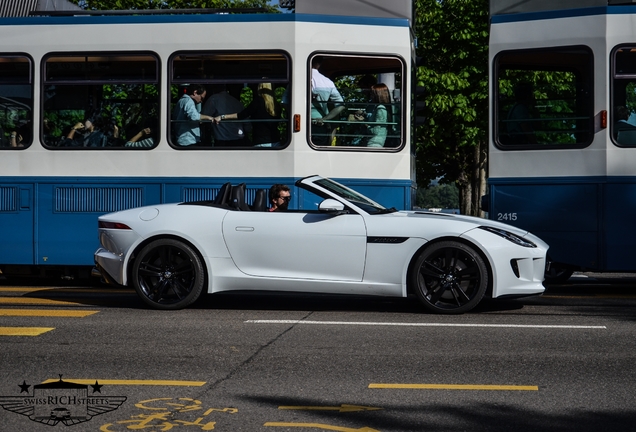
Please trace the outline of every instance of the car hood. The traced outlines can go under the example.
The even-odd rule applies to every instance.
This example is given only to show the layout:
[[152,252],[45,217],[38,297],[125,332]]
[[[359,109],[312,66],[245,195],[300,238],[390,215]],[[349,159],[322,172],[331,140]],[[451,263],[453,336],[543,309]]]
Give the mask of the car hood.
[[520,236],[526,236],[529,232],[511,225],[487,219],[471,216],[433,212],[419,211],[403,211],[398,213],[400,213],[412,218],[434,219],[445,220],[452,220],[458,222],[463,222],[475,226],[488,226],[505,230]]

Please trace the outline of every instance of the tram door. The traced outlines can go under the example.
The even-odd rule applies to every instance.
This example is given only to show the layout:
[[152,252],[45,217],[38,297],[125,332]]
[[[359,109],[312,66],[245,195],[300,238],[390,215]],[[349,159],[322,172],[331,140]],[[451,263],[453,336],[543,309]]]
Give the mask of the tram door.
[[34,264],[34,188],[32,184],[6,185],[0,184],[0,234],[2,238],[0,245],[0,264]]

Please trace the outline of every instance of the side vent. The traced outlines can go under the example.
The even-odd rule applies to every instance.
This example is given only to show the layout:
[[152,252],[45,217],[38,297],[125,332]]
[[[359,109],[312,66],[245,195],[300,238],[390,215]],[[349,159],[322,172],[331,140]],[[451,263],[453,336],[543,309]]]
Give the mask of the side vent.
[[17,212],[17,203],[18,189],[14,187],[0,187],[0,212]]
[[118,211],[141,206],[143,205],[143,188],[112,188],[106,187],[100,188],[82,187],[78,188],[68,187],[55,187],[54,211],[68,213],[84,213],[97,212],[101,213]]

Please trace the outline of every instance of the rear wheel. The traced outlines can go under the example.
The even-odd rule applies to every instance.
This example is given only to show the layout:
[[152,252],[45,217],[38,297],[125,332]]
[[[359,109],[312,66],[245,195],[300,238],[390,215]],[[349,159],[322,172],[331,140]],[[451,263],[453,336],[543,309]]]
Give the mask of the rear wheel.
[[197,253],[188,245],[181,241],[173,239],[159,239],[150,243],[143,248],[134,262],[132,275],[134,286],[138,294],[145,303],[156,309],[175,310],[184,308],[196,301],[202,292],[205,280],[205,271],[201,260]]
[[471,247],[463,243],[454,241],[443,241],[432,245],[423,250],[417,258],[411,274],[411,282],[419,299],[427,310],[437,313],[456,314],[467,312],[475,307],[482,299],[488,286],[489,280],[488,269],[482,257]]

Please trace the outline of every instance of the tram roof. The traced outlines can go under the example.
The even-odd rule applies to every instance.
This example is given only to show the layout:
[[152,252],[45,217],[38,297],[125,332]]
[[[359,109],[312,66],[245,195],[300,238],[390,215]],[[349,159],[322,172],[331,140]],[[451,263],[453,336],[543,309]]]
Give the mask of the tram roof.
[[[240,14],[269,12],[263,8],[230,8],[176,9],[96,10],[83,10],[78,6],[66,0],[0,0],[0,17],[51,16],[110,16],[157,15],[218,14]],[[279,0],[279,7],[286,9],[291,9],[296,14],[383,18],[397,18],[406,19],[412,24],[414,15],[414,0],[392,0],[388,2],[384,0],[323,0],[319,1],[311,0]]]
[[212,13],[208,11],[195,13],[173,10],[166,13],[159,14],[155,13],[107,13],[83,14],[46,14],[46,16],[37,16],[4,18],[0,17],[0,26],[7,25],[45,25],[92,24],[96,25],[103,24],[149,24],[172,23],[199,23],[266,22],[298,22],[380,26],[399,27],[410,27],[410,22],[405,19],[368,17],[364,16],[350,16],[279,13]]
[[636,0],[490,0],[490,16],[499,15],[560,10],[589,8],[590,7],[610,6],[617,5],[636,5]]

